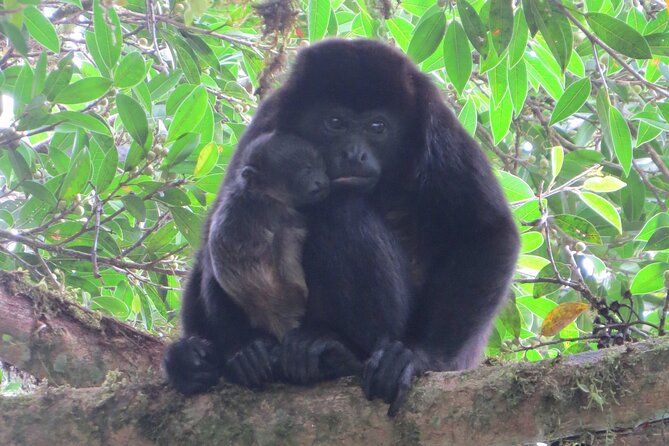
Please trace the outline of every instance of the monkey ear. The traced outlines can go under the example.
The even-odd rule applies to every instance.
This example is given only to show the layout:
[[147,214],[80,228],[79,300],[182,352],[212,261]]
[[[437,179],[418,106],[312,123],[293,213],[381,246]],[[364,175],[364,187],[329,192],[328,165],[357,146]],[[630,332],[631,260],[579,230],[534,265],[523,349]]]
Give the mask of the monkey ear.
[[255,168],[251,166],[245,166],[241,171],[241,177],[246,180],[249,181],[253,180],[257,175],[259,171]]
[[252,166],[244,166],[239,174],[247,183],[254,183],[258,177],[258,169]]

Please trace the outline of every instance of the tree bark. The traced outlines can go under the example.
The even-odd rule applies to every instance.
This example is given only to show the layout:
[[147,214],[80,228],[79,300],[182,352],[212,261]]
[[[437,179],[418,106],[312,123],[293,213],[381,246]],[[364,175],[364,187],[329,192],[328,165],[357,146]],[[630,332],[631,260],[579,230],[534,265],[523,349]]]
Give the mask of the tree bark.
[[589,440],[589,444],[660,445],[669,443],[669,337],[650,341],[536,363],[519,363],[480,367],[472,371],[431,374],[416,381],[407,404],[395,419],[387,418],[385,403],[365,401],[356,379],[351,378],[310,388],[277,385],[264,392],[254,392],[224,384],[208,394],[187,399],[159,383],[106,383],[103,387],[86,389],[42,389],[33,395],[0,399],[0,444],[43,446],[58,444],[116,445],[256,444],[261,445],[315,444],[326,445],[396,444],[401,445],[520,445],[565,438]]
[[36,286],[27,285],[19,273],[0,272],[0,360],[40,379],[47,379],[52,384],[66,384],[77,387],[100,385],[111,370],[132,376],[159,376],[161,355],[164,345],[161,340],[134,329],[116,320],[91,311],[66,298]]

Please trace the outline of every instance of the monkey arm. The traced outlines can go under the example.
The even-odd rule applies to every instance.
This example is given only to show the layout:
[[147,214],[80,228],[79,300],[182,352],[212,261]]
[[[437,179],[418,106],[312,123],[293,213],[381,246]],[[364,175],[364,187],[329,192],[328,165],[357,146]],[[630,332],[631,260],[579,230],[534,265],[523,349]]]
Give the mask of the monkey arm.
[[[488,336],[494,316],[506,297],[518,254],[519,238],[508,204],[483,151],[461,126],[451,111],[439,100],[432,100],[426,110],[430,117],[426,122],[426,149],[417,167],[419,189],[417,199],[418,222],[429,222],[420,235],[425,245],[430,246],[432,270],[420,295],[409,340],[420,351],[424,351],[430,359],[428,369],[460,369],[474,366],[478,361]],[[423,85],[423,89],[434,98],[437,94],[433,85]]]

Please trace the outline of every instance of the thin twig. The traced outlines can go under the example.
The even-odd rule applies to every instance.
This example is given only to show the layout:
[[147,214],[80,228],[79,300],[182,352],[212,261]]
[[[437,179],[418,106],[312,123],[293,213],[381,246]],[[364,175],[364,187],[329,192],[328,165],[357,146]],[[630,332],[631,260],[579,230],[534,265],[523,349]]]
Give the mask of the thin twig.
[[170,215],[169,213],[165,212],[159,217],[154,225],[150,228],[144,231],[141,237],[132,245],[126,249],[122,251],[120,257],[125,257],[131,252],[140,246],[141,246],[144,241],[150,235],[160,228],[162,224]]
[[[84,252],[66,248],[58,245],[51,245],[16,234],[4,230],[0,230],[0,238],[24,244],[29,247],[34,251],[40,249],[49,252],[71,257],[76,259],[90,261],[90,255]],[[182,276],[187,276],[187,271],[181,270],[171,270],[154,266],[155,262],[149,263],[139,263],[119,260],[115,258],[98,257],[98,263],[113,266],[127,270],[129,269],[151,271],[162,274]]]
[[669,312],[669,289],[668,287],[667,291],[662,309],[662,310],[658,327],[658,334],[661,336],[665,335],[666,331],[665,330],[665,326],[667,315],[668,310]]
[[554,340],[542,342],[534,345],[520,348],[511,351],[511,353],[515,353],[533,350],[543,347],[562,343],[567,342],[577,342],[587,340],[598,339],[601,337],[598,335],[586,335],[586,336],[570,338],[562,338]]
[[646,151],[653,162],[657,167],[660,172],[667,181],[669,181],[669,168],[663,161],[660,155],[648,144],[644,144],[643,147],[645,151]]
[[94,205],[95,223],[95,229],[91,257],[93,269],[93,276],[98,279],[101,278],[99,271],[97,255],[98,243],[100,228],[101,221],[102,205],[97,194],[94,189],[94,197],[95,201]]
[[645,186],[652,192],[656,199],[656,201],[661,210],[665,212],[668,210],[664,200],[661,200],[660,193],[667,193],[661,190],[652,184],[649,179],[647,173],[642,170],[638,165],[637,160],[632,160],[632,164],[636,172],[637,172]]
[[574,17],[559,1],[553,0],[553,4],[558,7],[563,14],[577,27],[580,29],[591,42],[595,43],[603,49],[618,63],[637,80],[648,88],[655,91],[659,94],[666,98],[669,98],[669,92],[661,87],[653,83],[648,81],[640,74],[635,70],[621,57],[616,52],[600,39],[581,24],[579,20]]

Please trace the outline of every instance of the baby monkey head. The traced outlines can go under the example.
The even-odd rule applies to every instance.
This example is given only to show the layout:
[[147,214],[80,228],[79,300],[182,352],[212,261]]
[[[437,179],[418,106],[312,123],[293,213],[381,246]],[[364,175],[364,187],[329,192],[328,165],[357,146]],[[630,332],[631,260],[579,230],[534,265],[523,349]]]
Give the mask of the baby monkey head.
[[324,161],[313,145],[303,139],[293,135],[273,132],[257,138],[249,149],[247,163],[241,171],[241,177],[247,189],[256,193],[268,196],[288,205],[297,207],[315,203],[322,200],[328,195],[330,188],[330,181],[326,174],[326,169]]

